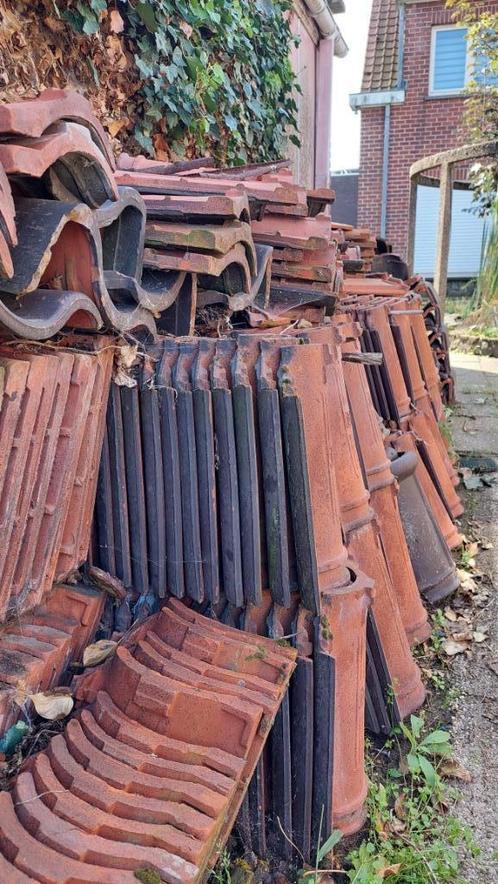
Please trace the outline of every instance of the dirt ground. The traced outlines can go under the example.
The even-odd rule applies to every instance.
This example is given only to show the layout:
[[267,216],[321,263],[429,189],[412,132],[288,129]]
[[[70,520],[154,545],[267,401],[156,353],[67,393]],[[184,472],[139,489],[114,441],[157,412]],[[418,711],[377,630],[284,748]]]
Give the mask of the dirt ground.
[[[463,786],[455,814],[472,829],[481,853],[477,858],[465,857],[463,877],[470,884],[490,884],[498,881],[498,471],[491,486],[464,492],[466,511],[461,528],[484,540],[485,548],[476,556],[476,568],[483,573],[482,581],[489,591],[489,599],[475,609],[474,629],[486,635],[486,641],[472,646],[469,656],[462,654],[455,658],[452,668],[454,685],[458,694],[454,709],[452,732],[455,756],[472,775],[472,783]],[[455,448],[464,457],[495,458],[498,470],[498,359],[461,354],[452,354],[452,365],[456,376],[458,404],[450,420]]]

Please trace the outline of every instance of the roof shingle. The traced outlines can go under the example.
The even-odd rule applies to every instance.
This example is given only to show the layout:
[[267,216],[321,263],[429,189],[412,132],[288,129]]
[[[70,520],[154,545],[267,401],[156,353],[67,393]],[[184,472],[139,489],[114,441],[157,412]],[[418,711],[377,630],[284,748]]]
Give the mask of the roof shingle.
[[399,20],[397,0],[373,0],[362,85],[363,92],[393,89],[397,86],[398,78],[398,26]]

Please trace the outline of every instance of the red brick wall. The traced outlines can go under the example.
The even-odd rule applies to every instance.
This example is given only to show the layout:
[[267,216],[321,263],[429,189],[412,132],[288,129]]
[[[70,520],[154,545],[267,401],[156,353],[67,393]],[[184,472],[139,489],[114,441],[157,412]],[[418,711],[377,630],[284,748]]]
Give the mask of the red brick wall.
[[[409,184],[409,170],[412,163],[424,156],[465,144],[465,132],[462,125],[464,98],[428,98],[429,86],[431,31],[433,26],[452,23],[451,11],[446,10],[444,0],[436,2],[406,5],[404,79],[406,83],[406,99],[403,105],[393,105],[391,109],[391,124],[387,218],[387,237],[396,252],[406,255],[407,246]],[[377,235],[380,228],[383,139],[384,129],[384,108],[370,108],[362,111],[362,122],[358,220],[360,225],[370,226]],[[489,2],[487,7],[495,12],[498,8],[498,2]]]

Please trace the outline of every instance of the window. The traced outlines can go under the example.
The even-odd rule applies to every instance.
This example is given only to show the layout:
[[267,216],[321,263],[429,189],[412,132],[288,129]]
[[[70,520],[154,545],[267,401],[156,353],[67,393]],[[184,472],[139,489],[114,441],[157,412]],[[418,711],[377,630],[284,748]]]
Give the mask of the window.
[[498,86],[498,77],[491,71],[489,60],[485,54],[474,55],[469,48],[467,37],[467,27],[449,26],[433,27],[432,36],[429,94],[433,96],[444,95],[454,95],[463,92],[471,81],[482,86]]
[[433,95],[458,93],[464,90],[469,79],[468,72],[467,28],[449,26],[433,28],[432,39],[432,48],[430,94]]

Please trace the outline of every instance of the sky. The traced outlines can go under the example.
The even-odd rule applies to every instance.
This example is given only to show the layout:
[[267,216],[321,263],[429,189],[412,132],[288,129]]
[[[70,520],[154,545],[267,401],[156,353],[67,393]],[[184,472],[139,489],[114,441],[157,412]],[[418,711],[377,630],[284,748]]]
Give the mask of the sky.
[[349,94],[360,91],[369,20],[372,0],[346,0],[346,12],[336,16],[336,21],[349,48],[348,55],[343,59],[336,57],[334,61],[333,77],[331,170],[335,171],[345,169],[358,168],[360,149],[360,113],[355,114],[349,107]]

